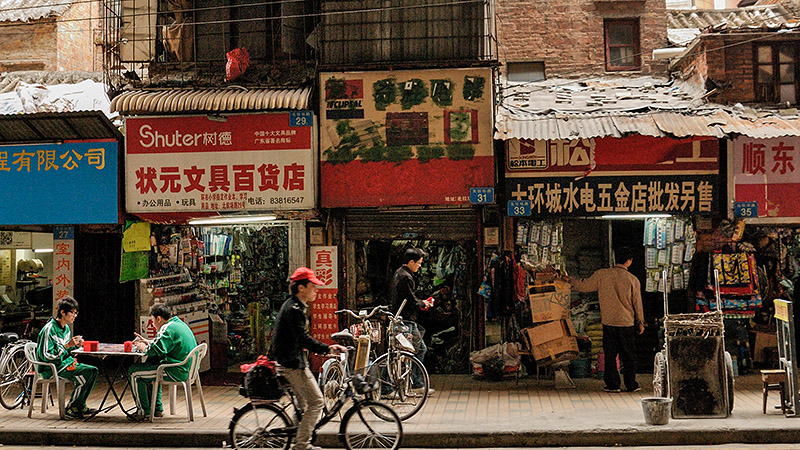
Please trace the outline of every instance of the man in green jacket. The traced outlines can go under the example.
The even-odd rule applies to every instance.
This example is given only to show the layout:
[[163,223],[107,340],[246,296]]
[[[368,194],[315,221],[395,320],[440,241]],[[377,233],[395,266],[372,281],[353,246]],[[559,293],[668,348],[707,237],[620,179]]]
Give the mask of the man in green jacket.
[[[134,344],[138,350],[147,356],[146,362],[132,364],[128,371],[137,408],[137,413],[128,417],[131,421],[144,421],[149,420],[151,406],[152,386],[155,380],[157,368],[161,364],[177,363],[183,361],[187,356],[198,344],[190,327],[176,316],[172,316],[171,310],[165,304],[157,303],[150,308],[150,319],[159,330],[153,340],[147,340],[137,333]],[[188,378],[190,362],[182,366],[172,367],[165,369],[165,376],[174,381],[184,381]],[[160,418],[163,414],[163,407],[161,399],[161,387],[159,386],[154,415]]]
[[[72,336],[71,328],[78,313],[78,302],[69,295],[60,299],[57,303],[57,316],[50,319],[40,331],[37,340],[36,359],[41,362],[54,363],[59,376],[73,381],[75,386],[68,406],[65,413],[66,418],[71,419],[82,418],[86,415],[96,414],[97,410],[87,408],[86,400],[92,391],[96,383],[98,375],[98,369],[93,366],[80,363],[70,354],[70,350],[83,345],[83,340],[81,336]],[[37,366],[42,377],[49,378],[53,376],[52,371],[49,367]]]

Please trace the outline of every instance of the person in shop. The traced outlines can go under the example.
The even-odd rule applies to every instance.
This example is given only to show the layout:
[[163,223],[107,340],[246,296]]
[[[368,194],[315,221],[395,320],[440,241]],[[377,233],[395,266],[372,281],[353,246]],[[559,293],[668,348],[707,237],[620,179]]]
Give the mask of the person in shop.
[[[390,285],[390,297],[394,306],[393,310],[397,312],[405,299],[406,303],[399,315],[409,322],[409,331],[413,336],[412,341],[416,347],[415,356],[424,364],[425,355],[427,351],[427,347],[423,339],[424,330],[420,329],[416,322],[422,314],[433,306],[433,297],[422,299],[418,298],[415,293],[416,287],[414,276],[420,269],[425,253],[420,249],[411,247],[405,250],[402,260],[404,264],[396,270]],[[423,387],[422,374],[415,372],[412,376],[412,388],[418,389]],[[427,395],[431,395],[436,391],[429,387]]]
[[[93,415],[97,413],[97,409],[91,409],[86,406],[86,400],[94,388],[98,377],[98,369],[93,366],[77,362],[76,358],[70,354],[71,350],[83,345],[83,339],[81,335],[72,336],[71,328],[78,314],[78,302],[68,295],[58,300],[56,317],[50,319],[40,331],[37,340],[36,357],[37,361],[55,364],[59,376],[72,381],[75,386],[64,416],[69,419],[80,419],[88,415]],[[44,379],[53,376],[49,367],[40,366],[38,370]]]
[[[128,372],[137,409],[136,413],[128,416],[129,420],[138,422],[149,421],[151,407],[155,408],[154,417],[163,417],[163,405],[161,399],[161,389],[160,385],[155,405],[150,404],[157,369],[160,364],[168,364],[182,362],[197,345],[194,334],[189,326],[179,318],[175,316],[167,305],[160,303],[156,303],[149,309],[150,319],[158,331],[153,339],[149,340],[136,333],[133,343],[139,352],[147,356],[147,360],[143,362],[138,362],[131,365]],[[164,373],[175,381],[184,381],[188,378],[190,361],[186,365],[166,368]]]
[[582,279],[568,279],[574,289],[581,292],[598,292],[603,332],[603,349],[605,357],[604,379],[605,383],[604,392],[621,392],[620,376],[615,363],[619,354],[625,387],[628,392],[635,392],[641,390],[636,380],[636,362],[635,335],[644,333],[644,321],[640,281],[628,271],[633,259],[632,250],[627,247],[621,247],[615,250],[615,259],[617,263],[614,267],[599,269],[588,278]]
[[305,357],[304,350],[308,350],[318,354],[338,353],[346,351],[346,347],[336,344],[327,345],[311,337],[308,332],[308,305],[316,300],[317,285],[323,285],[310,268],[300,267],[290,277],[290,295],[283,304],[276,318],[272,344],[268,356],[280,365],[280,372],[290,384],[301,408],[304,412],[298,427],[293,450],[319,450],[319,447],[310,444],[314,427],[320,418],[324,404],[322,393]]

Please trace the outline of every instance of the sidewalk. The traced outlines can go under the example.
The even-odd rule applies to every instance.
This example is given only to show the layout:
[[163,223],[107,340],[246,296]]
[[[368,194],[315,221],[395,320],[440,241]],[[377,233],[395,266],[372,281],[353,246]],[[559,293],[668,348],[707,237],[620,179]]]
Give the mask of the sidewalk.
[[[651,395],[650,376],[639,374],[642,392],[610,394],[602,391],[602,380],[576,378],[577,389],[556,390],[552,380],[521,379],[517,385],[514,381],[492,382],[477,381],[466,375],[432,375],[432,386],[437,390],[420,413],[404,423],[404,447],[426,448],[572,446],[712,444],[735,443],[785,443],[800,442],[800,418],[786,418],[771,407],[778,402],[777,392],[771,392],[767,416],[761,413],[761,383],[758,374],[736,378],[735,409],[728,419],[673,419],[665,426],[645,425],[640,399]],[[0,416],[0,443],[8,445],[32,444],[45,445],[158,447],[180,446],[219,447],[227,438],[228,424],[234,408],[245,404],[236,387],[204,386],[208,417],[203,417],[195,395],[195,423],[187,422],[183,397],[179,392],[176,416],[166,415],[152,423],[129,423],[118,409],[87,422],[58,420],[57,405],[45,414],[35,410],[31,419],[27,419],[27,410],[1,411]],[[318,443],[324,447],[341,447],[337,439],[337,424],[330,424],[322,430]],[[96,407],[105,391],[105,386],[98,385],[88,404]]]

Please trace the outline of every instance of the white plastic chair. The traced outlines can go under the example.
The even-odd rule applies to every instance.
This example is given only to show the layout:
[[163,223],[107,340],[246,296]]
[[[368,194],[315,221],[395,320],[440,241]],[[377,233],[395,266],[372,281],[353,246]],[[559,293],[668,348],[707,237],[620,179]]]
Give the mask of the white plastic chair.
[[[37,342],[29,342],[25,344],[24,351],[26,359],[30,362],[34,373],[29,402],[28,417],[31,418],[33,409],[33,405],[37,389],[37,384],[42,384],[42,391],[41,412],[46,414],[47,404],[47,400],[50,396],[50,385],[55,383],[56,389],[56,394],[58,399],[59,415],[61,419],[65,419],[65,405],[66,383],[72,381],[59,376],[54,363],[41,362],[36,359]],[[36,366],[42,366],[49,367],[54,375],[50,378],[42,378],[38,371]]]
[[[163,364],[158,366],[152,392],[150,421],[152,422],[154,418],[155,408],[159,384],[168,389],[169,393],[170,415],[175,415],[175,400],[177,396],[177,387],[182,384],[185,395],[189,422],[194,421],[192,394],[192,385],[196,384],[204,417],[207,417],[207,415],[199,373],[200,363],[207,353],[207,343],[201,343],[192,350],[183,361],[177,363]],[[189,373],[186,381],[174,381],[164,377],[165,368],[181,366],[188,363],[190,364]]]

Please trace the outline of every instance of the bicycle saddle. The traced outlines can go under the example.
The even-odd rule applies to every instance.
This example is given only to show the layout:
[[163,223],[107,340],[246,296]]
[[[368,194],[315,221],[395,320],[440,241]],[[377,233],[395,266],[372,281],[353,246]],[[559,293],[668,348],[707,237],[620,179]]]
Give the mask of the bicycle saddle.
[[354,338],[350,331],[346,329],[345,329],[338,332],[331,334],[331,338],[335,340],[344,339],[353,340]]
[[0,333],[0,347],[7,345],[5,344],[16,342],[19,338],[17,334],[18,333],[10,332],[3,332],[5,333]]

